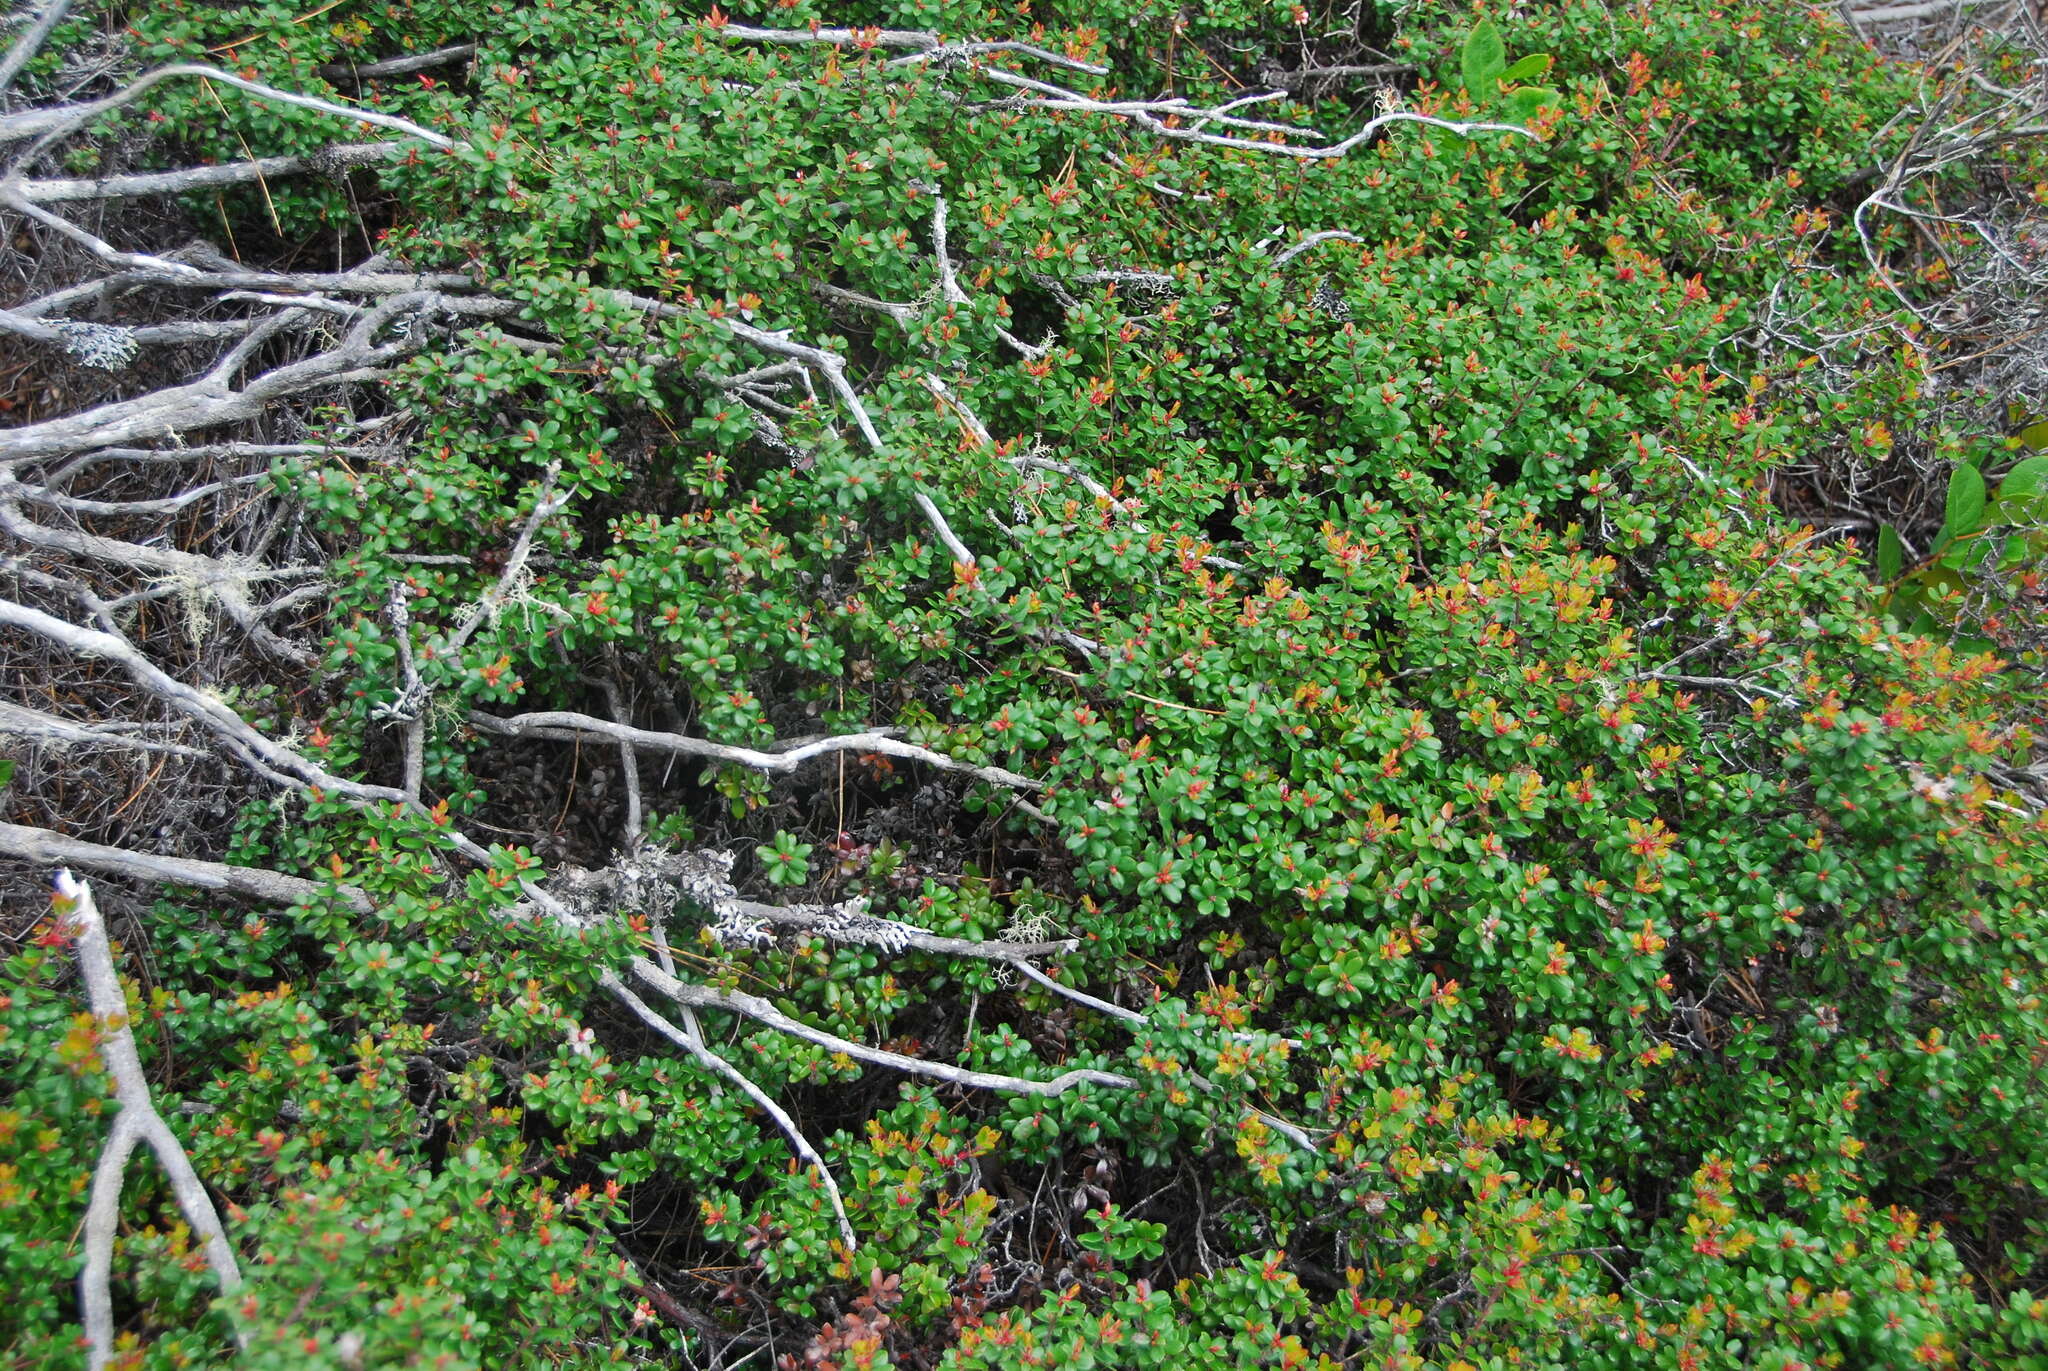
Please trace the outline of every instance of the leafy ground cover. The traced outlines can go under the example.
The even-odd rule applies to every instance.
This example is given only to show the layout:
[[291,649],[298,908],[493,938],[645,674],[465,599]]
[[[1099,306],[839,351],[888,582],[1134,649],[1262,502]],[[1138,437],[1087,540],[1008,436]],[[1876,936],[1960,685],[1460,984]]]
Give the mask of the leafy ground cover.
[[[134,1161],[109,1230],[112,1364],[1499,1367],[2048,1365],[2041,642],[2048,400],[2002,289],[2043,197],[2023,30],[1977,32],[1965,70],[1880,54],[1831,10],[1691,1],[1522,7],[913,3],[693,13],[642,1],[187,4],[62,15],[0,120],[15,231],[46,246],[12,316],[47,368],[101,366],[0,434],[12,707],[129,719],[170,751],[102,783],[81,760],[121,745],[20,724],[5,850],[38,880],[58,861],[94,873],[127,978],[133,1049],[238,1258],[225,1282],[162,1173]],[[120,1027],[81,995],[76,903],[16,918],[0,1006],[0,1265],[12,1366],[76,1363]],[[148,290],[239,336],[177,340],[252,403],[181,390],[117,353],[155,345]],[[176,64],[198,65],[69,124],[34,122]],[[130,209],[87,245],[46,218],[106,199]],[[62,186],[200,168],[142,215],[132,186]]]

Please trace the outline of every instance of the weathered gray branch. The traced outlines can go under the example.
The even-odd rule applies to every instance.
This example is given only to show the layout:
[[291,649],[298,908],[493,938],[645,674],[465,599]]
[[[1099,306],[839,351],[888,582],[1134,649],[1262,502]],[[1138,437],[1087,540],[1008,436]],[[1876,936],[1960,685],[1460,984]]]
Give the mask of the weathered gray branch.
[[27,179],[16,183],[17,194],[33,204],[48,204],[176,194],[245,185],[307,172],[330,173],[397,160],[413,149],[410,143],[400,140],[337,145],[309,155],[281,155],[164,171],[130,173],[91,178],[55,178]]
[[734,1085],[769,1115],[801,1158],[810,1164],[820,1177],[833,1208],[843,1241],[849,1251],[858,1250],[858,1240],[844,1205],[842,1194],[824,1159],[793,1119],[763,1088],[723,1058],[710,1050],[698,1032],[681,1029],[664,1018],[609,971],[599,984],[618,999],[647,1026],[688,1053],[711,1072]]
[[88,885],[75,881],[68,869],[59,869],[55,879],[59,913],[75,939],[74,948],[100,1036],[98,1053],[113,1083],[120,1108],[94,1174],[84,1229],[85,1260],[80,1278],[80,1299],[90,1367],[97,1369],[109,1363],[115,1347],[110,1277],[125,1163],[137,1142],[147,1142],[159,1159],[181,1212],[197,1237],[224,1296],[239,1290],[241,1278],[234,1251],[212,1202],[176,1136],[155,1110],[130,1026],[127,1001],[116,970],[105,928]]
[[977,1071],[863,1045],[800,1022],[761,997],[682,982],[646,959],[637,959],[629,966],[632,975],[678,1005],[735,1013],[792,1036],[860,1061],[959,1086],[1051,1098],[1083,1085],[1097,1085],[1115,1089],[1133,1089],[1139,1084],[1135,1079],[1116,1073],[1086,1068],[1067,1071],[1046,1082],[1004,1074]]
[[375,341],[382,330],[408,317],[438,311],[485,317],[508,314],[517,307],[511,303],[451,297],[435,292],[413,292],[384,299],[352,325],[340,344],[316,355],[271,369],[235,388],[222,378],[211,376],[71,415],[0,432],[0,464],[161,440],[171,435],[261,417],[280,401],[312,390],[379,378],[388,366],[425,344],[425,329],[402,329],[390,342]]
[[776,753],[673,734],[642,729],[573,711],[542,711],[507,717],[473,710],[468,717],[473,727],[501,736],[569,741],[600,739],[626,743],[645,751],[695,757],[729,763],[772,774],[790,773],[815,758],[848,752],[871,753],[925,764],[1015,789],[1036,791],[1043,783],[1003,768],[965,763],[895,737],[892,730],[873,730],[815,740]]
[[29,60],[40,51],[57,25],[62,21],[71,7],[72,0],[46,0],[44,7],[23,34],[0,61],[0,94],[4,94]]
[[355,887],[317,881],[259,868],[236,867],[214,862],[156,855],[76,839],[43,829],[15,824],[0,824],[0,856],[37,865],[79,867],[129,879],[224,892],[279,906],[288,906],[315,899],[336,898],[358,913],[371,913],[375,907],[367,894]]
[[464,43],[447,46],[429,51],[360,64],[346,63],[324,64],[316,69],[322,76],[332,80],[360,81],[412,73],[468,60],[476,55],[478,44]]
[[143,736],[134,731],[141,725],[111,721],[88,725],[0,700],[0,738],[16,737],[65,747],[75,745],[124,748],[197,759],[208,755],[200,750]]
[[341,105],[321,97],[282,90],[204,64],[172,64],[147,72],[121,90],[100,99],[72,105],[33,109],[0,115],[0,143],[27,138],[48,139],[84,126],[94,119],[130,104],[161,83],[181,78],[215,81],[268,101],[385,128],[444,150],[456,146],[453,140],[409,120],[369,109]]

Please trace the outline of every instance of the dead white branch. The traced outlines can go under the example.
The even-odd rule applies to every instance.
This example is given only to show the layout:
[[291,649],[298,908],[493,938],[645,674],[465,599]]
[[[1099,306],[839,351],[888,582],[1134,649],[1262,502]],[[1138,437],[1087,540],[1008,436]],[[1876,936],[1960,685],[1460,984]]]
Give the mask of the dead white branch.
[[316,96],[281,90],[208,65],[198,64],[174,64],[149,71],[123,89],[100,99],[73,105],[28,110],[0,115],[0,143],[34,137],[46,142],[134,102],[156,86],[170,80],[186,78],[214,81],[268,101],[393,131],[440,149],[454,148],[455,141],[404,118],[364,108],[347,106]]
[[38,865],[77,867],[147,883],[182,886],[228,893],[279,906],[289,906],[312,900],[335,898],[360,914],[374,911],[374,903],[357,887],[320,882],[265,869],[229,866],[221,863],[163,856],[79,840],[43,829],[13,824],[0,824],[0,856]]
[[405,802],[403,791],[337,778],[249,725],[222,700],[170,676],[124,638],[112,632],[69,623],[37,609],[0,598],[0,625],[29,631],[75,656],[107,660],[121,667],[138,686],[200,723],[246,764],[272,782],[293,788],[316,787],[362,801]]
[[560,470],[559,461],[547,464],[536,494],[535,503],[505,561],[500,577],[450,637],[442,650],[444,656],[452,656],[460,652],[481,624],[495,622],[503,607],[517,595],[539,530],[545,521],[567,505],[571,496],[566,492],[556,492],[553,487]]
[[919,763],[1014,789],[1037,791],[1043,783],[1003,768],[966,763],[894,737],[894,730],[873,730],[812,740],[776,753],[724,744],[678,734],[641,729],[573,711],[541,711],[506,717],[472,710],[468,721],[479,730],[507,737],[579,741],[605,740],[629,744],[642,751],[694,757],[737,765],[770,774],[791,773],[815,758],[849,752],[870,753]]
[[[187,488],[177,495],[155,499],[124,501],[107,501],[79,498],[40,486],[23,484],[15,492],[21,499],[78,514],[110,516],[165,515],[178,513],[197,502],[228,490],[259,484],[269,479],[269,472],[259,471]],[[10,479],[0,472],[0,488]]]
[[[223,377],[210,376],[71,415],[0,432],[0,463],[63,455],[161,440],[171,435],[261,417],[281,401],[311,391],[381,378],[388,367],[425,344],[428,332],[418,323],[438,312],[467,315],[508,315],[517,307],[508,302],[458,299],[435,292],[413,292],[384,299],[353,324],[339,345],[307,358],[273,368],[235,388]],[[411,320],[411,327],[394,327],[394,337],[378,342],[380,332]]]
[[280,155],[165,171],[118,174],[94,178],[59,178],[25,179],[15,183],[16,193],[24,200],[38,205],[177,194],[245,185],[308,172],[330,173],[397,160],[413,148],[403,140],[377,142],[337,145],[309,155]]
[[1322,136],[1310,128],[1240,119],[1227,111],[1258,100],[1271,99],[1283,92],[1256,93],[1211,109],[1181,98],[1152,101],[1106,101],[999,69],[988,69],[981,73],[987,80],[1033,93],[1038,98],[1020,100],[1020,109],[1095,114],[1127,120],[1162,138],[1307,161],[1337,160],[1368,143],[1382,130],[1398,123],[1417,123],[1468,138],[1483,131],[1535,137],[1525,126],[1487,121],[1454,121],[1407,111],[1389,111],[1375,117],[1338,142],[1295,143],[1208,132],[1205,126],[1211,123],[1271,134],[1276,138],[1301,137],[1320,140]]
[[844,1205],[842,1194],[824,1159],[793,1119],[763,1088],[705,1045],[699,1032],[670,1023],[609,971],[598,983],[620,1001],[644,1023],[662,1037],[680,1047],[711,1072],[734,1085],[772,1118],[791,1146],[818,1174],[833,1208],[844,1244],[849,1251],[857,1250],[859,1243]]
[[[945,956],[953,956],[1022,966],[1031,958],[1071,953],[1081,946],[1079,938],[1027,943],[960,939],[934,934],[896,921],[876,919],[872,922],[888,925],[890,944]],[[822,932],[841,941],[871,943],[878,940],[857,927],[849,933],[842,907],[809,905],[778,906],[737,899],[713,910],[721,916],[777,925],[799,930]]]
[[0,94],[4,94],[29,60],[40,51],[57,25],[62,21],[71,7],[72,0],[47,0],[42,9],[23,34],[0,61]]
[[958,1086],[1042,1097],[1055,1097],[1084,1084],[1130,1090],[1139,1084],[1131,1076],[1088,1068],[1070,1070],[1044,1082],[1005,1074],[978,1071],[870,1047],[802,1023],[759,996],[684,983],[649,961],[637,958],[629,968],[636,978],[675,1003],[697,1009],[717,1010],[738,1014],[792,1036],[859,1061]]
[[142,736],[138,731],[142,725],[119,721],[107,721],[88,725],[7,702],[0,702],[0,739],[12,737],[63,747],[78,745],[133,749],[196,759],[209,755],[198,749]]
[[895,59],[891,64],[963,60],[991,53],[1013,53],[1061,67],[1095,75],[1106,75],[1110,69],[1031,44],[1011,40],[989,41],[975,40],[949,42],[930,32],[871,28],[822,28],[795,31],[726,24],[717,30],[724,39],[771,44],[849,46],[861,51],[876,48],[918,50],[909,57]]
[[[971,306],[971,300],[959,283],[950,259],[949,234],[949,210],[945,196],[936,187],[913,182],[913,188],[926,190],[934,199],[932,236],[941,297],[950,304],[963,308]],[[1028,344],[998,324],[993,330],[1000,340],[1027,359],[1038,360],[1047,354],[1051,338],[1042,344]]]
[[113,962],[105,927],[88,886],[75,880],[68,869],[59,869],[55,879],[58,909],[75,940],[74,948],[100,1035],[99,1051],[121,1107],[95,1169],[83,1231],[85,1259],[80,1279],[80,1299],[90,1367],[104,1367],[113,1355],[115,1338],[110,1281],[125,1163],[138,1142],[147,1142],[157,1155],[180,1210],[198,1239],[223,1294],[233,1294],[242,1283],[234,1251],[212,1202],[176,1136],[155,1109],[130,1026],[127,1001]]
[[1326,230],[1309,234],[1297,243],[1277,254],[1274,258],[1275,266],[1283,266],[1305,253],[1322,244],[1335,241],[1356,243],[1362,241],[1356,234],[1341,230]]
[[273,568],[229,563],[203,555],[130,543],[72,529],[53,528],[25,518],[15,499],[33,492],[19,485],[10,469],[0,464],[0,529],[29,545],[171,578],[195,595],[215,598],[252,641],[273,655],[304,667],[312,662],[310,651],[279,636],[263,622],[263,613],[248,600],[248,586],[261,580],[298,579],[320,576],[318,568],[296,567]]
[[[643,802],[637,753],[630,741],[621,740],[619,746],[622,779],[626,798],[622,850],[629,855],[639,847],[643,833]],[[608,705],[616,722],[625,723],[629,716],[623,691],[615,678],[609,676],[602,682]]]
[[325,64],[316,69],[322,76],[332,80],[346,80],[360,81],[413,73],[441,66],[468,61],[478,50],[478,44],[463,43],[419,53],[361,64],[345,63]]

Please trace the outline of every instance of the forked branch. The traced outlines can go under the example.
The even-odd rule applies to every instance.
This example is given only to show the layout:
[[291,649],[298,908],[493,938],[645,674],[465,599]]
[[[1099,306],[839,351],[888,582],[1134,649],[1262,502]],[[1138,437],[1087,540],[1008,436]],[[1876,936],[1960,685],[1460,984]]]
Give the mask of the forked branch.
[[80,1298],[89,1364],[96,1371],[112,1359],[115,1336],[110,1279],[125,1164],[137,1143],[146,1141],[159,1159],[181,1212],[198,1238],[223,1295],[239,1290],[241,1278],[234,1250],[210,1198],[179,1141],[155,1109],[130,1027],[127,1001],[113,962],[105,927],[89,886],[74,879],[68,869],[60,869],[55,876],[57,910],[70,935],[99,1033],[99,1055],[110,1076],[120,1108],[95,1170],[83,1231],[85,1259],[80,1279]]

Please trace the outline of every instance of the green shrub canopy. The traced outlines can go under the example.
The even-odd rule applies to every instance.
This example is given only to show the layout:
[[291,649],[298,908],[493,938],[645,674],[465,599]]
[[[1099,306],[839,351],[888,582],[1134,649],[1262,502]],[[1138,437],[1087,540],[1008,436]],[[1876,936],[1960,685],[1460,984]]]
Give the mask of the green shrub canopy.
[[[186,196],[193,228],[446,281],[377,373],[307,409],[305,450],[256,464],[326,568],[311,661],[227,698],[245,725],[362,794],[242,773],[228,863],[314,881],[270,907],[173,885],[116,932],[153,1097],[217,1199],[243,1283],[223,1296],[159,1174],[131,1166],[114,1247],[115,1310],[134,1366],[721,1365],[1552,1367],[2034,1365],[2047,1355],[2043,966],[2048,824],[2024,783],[2039,721],[2039,649],[1954,610],[1975,576],[2030,574],[2041,470],[1978,409],[1937,385],[1943,351],[1863,251],[1901,251],[1906,230],[1853,217],[1921,78],[1818,10],[1683,1],[1372,13],[1351,33],[1389,48],[1381,81],[1295,71],[1335,12],[1239,3],[780,5],[745,19],[624,1],[85,7],[28,75],[52,81],[66,50],[120,28],[134,72],[186,61],[407,121],[447,146],[191,78],[166,79],[98,123],[72,174],[127,146],[169,167],[326,155],[326,170]],[[75,1364],[80,1222],[114,1091],[58,916],[11,952],[0,1002],[0,1320],[20,1366]],[[1801,471],[1912,460],[1936,474],[1930,528],[1844,530],[1797,508]],[[370,77],[371,63],[458,46],[460,56]],[[389,138],[351,172],[322,148]],[[1784,317],[1806,321],[1803,348],[1758,341]]]

